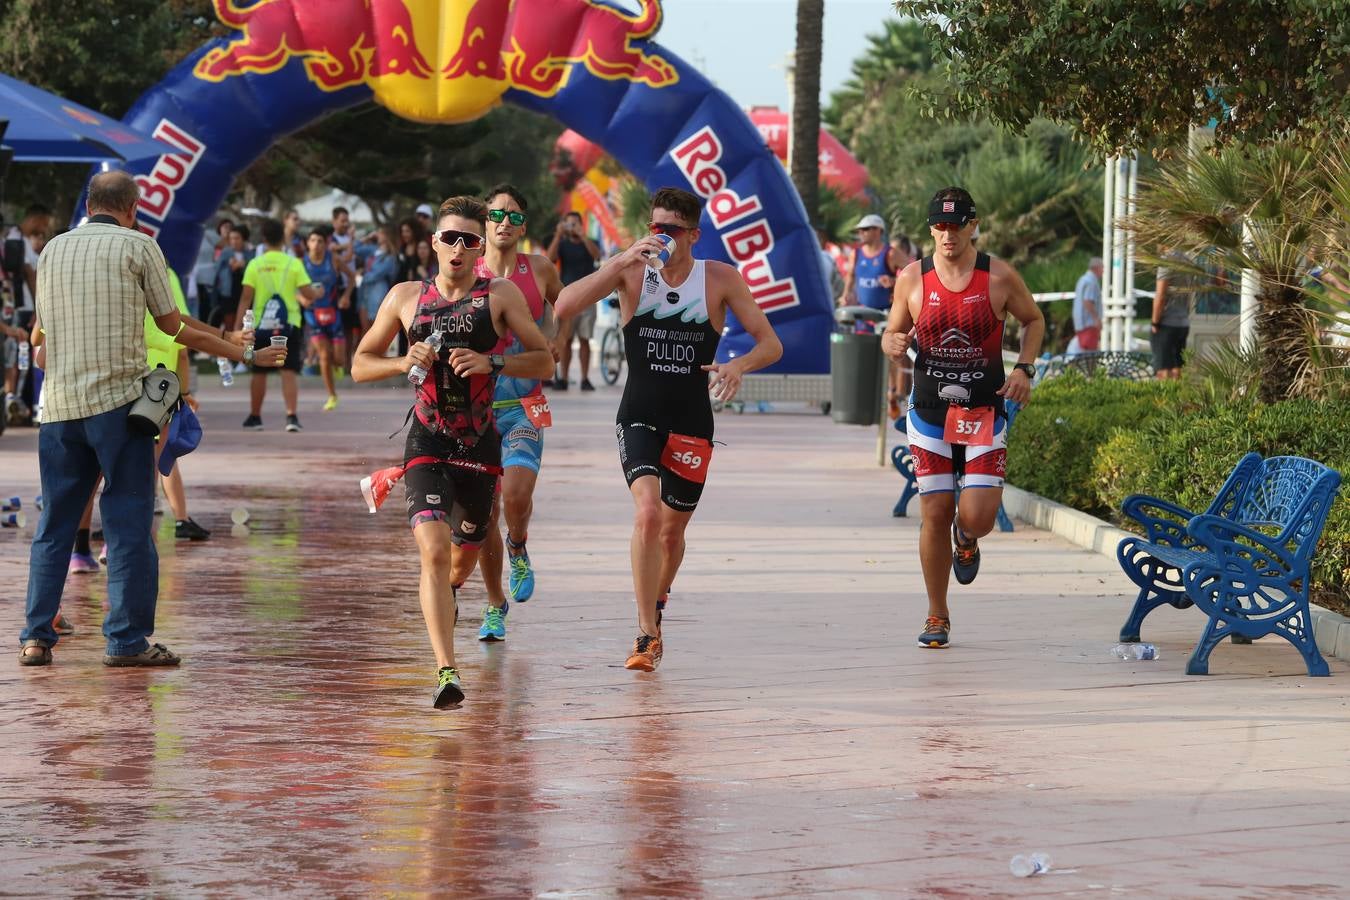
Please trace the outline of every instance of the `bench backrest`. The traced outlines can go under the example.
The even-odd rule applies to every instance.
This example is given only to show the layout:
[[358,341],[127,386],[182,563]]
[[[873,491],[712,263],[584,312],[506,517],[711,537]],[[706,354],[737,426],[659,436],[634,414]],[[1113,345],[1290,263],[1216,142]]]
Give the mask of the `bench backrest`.
[[1263,458],[1257,453],[1249,453],[1240,460],[1207,512],[1236,522],[1247,527],[1269,532],[1273,541],[1291,551],[1298,557],[1307,557],[1318,540],[1341,480],[1338,472],[1309,459],[1291,456]]

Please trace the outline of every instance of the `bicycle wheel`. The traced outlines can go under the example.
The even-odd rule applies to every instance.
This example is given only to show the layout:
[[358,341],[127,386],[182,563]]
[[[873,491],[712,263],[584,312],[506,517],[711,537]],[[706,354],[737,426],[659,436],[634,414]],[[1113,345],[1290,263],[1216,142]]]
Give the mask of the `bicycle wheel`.
[[620,376],[624,359],[624,348],[622,331],[617,328],[608,328],[602,336],[600,351],[600,364],[602,377],[607,384],[612,385],[616,383]]

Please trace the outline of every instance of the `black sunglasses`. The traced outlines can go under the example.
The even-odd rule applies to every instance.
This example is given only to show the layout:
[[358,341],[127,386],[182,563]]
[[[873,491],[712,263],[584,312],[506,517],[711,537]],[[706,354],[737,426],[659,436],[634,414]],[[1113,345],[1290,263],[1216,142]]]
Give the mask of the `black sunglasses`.
[[663,234],[674,237],[678,236],[692,230],[690,227],[672,223],[663,223],[651,222],[649,225],[649,232],[654,235],[657,234]]
[[524,225],[526,218],[525,213],[514,211],[509,211],[502,209],[489,209],[487,214],[488,220],[494,223],[500,223],[506,220],[510,225],[518,227]]
[[477,250],[482,248],[484,237],[478,234],[451,229],[440,230],[437,235],[441,243],[448,247],[452,247],[456,243],[460,243],[465,250]]

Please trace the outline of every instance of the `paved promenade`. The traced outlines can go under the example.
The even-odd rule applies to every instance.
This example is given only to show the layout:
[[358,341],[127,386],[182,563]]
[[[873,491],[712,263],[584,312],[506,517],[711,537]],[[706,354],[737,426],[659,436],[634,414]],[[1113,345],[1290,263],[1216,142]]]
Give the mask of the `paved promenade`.
[[[461,597],[460,658],[468,701],[457,711],[430,708],[433,664],[416,601],[416,555],[397,501],[370,517],[355,486],[360,475],[399,460],[406,391],[348,389],[337,413],[320,413],[321,392],[305,382],[299,435],[285,434],[275,382],[261,435],[241,432],[246,386],[204,388],[205,444],[183,463],[193,517],[216,532],[207,544],[174,543],[171,521],[160,521],[161,587],[158,639],[186,657],[179,671],[106,670],[100,665],[102,574],[69,583],[64,607],[79,631],[59,644],[52,668],[20,669],[16,657],[31,532],[0,531],[0,629],[11,643],[0,665],[0,895],[593,897],[936,896],[1346,897],[1350,892],[1350,671],[1334,659],[1331,679],[1306,678],[1298,653],[1279,640],[1216,650],[1208,679],[1182,674],[1201,616],[1163,609],[1145,624],[1163,659],[1123,663],[1108,654],[1133,593],[1113,562],[1026,527],[987,539],[980,579],[953,594],[954,646],[938,653],[913,646],[925,614],[914,521],[889,518],[899,478],[874,466],[874,431],[836,426],[819,414],[719,415],[717,458],[666,619],[666,660],[645,676],[621,668],[635,632],[628,570],[629,500],[615,456],[612,422],[618,391],[557,395],[530,544],[540,583],[534,600],[511,608],[504,645],[476,643],[483,588],[472,581]],[[0,496],[37,494],[36,432],[13,429],[0,438]],[[1052,873],[1019,881],[1007,869],[1015,852],[1051,853]],[[252,516],[250,533],[231,536],[229,510],[243,504]]]

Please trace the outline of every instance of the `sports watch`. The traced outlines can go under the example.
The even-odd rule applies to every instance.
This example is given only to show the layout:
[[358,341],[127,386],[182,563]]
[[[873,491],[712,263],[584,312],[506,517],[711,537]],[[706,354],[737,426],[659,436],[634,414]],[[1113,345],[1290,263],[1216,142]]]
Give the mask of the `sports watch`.
[[1029,380],[1035,381],[1037,373],[1036,367],[1032,364],[1028,363],[1018,363],[1013,366],[1014,371],[1020,371],[1027,376]]
[[243,358],[242,360],[245,365],[253,365],[255,354],[255,348],[252,346],[246,346],[243,350]]
[[504,369],[505,359],[502,354],[492,354],[489,359],[493,375],[497,375]]

